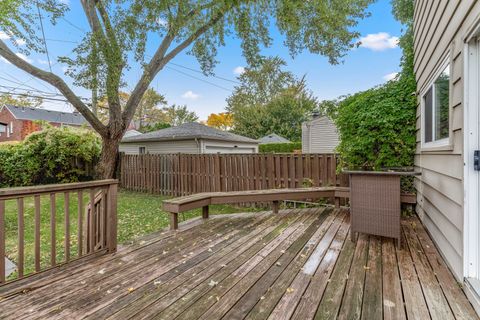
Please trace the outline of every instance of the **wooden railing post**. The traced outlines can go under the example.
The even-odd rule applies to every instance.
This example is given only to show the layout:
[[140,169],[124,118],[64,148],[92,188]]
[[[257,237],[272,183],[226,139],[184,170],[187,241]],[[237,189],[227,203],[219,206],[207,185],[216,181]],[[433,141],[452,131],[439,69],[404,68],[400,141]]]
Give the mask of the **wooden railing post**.
[[106,237],[107,241],[107,248],[109,252],[115,252],[117,248],[117,203],[118,183],[113,183],[109,185],[108,189],[107,212],[107,233]]

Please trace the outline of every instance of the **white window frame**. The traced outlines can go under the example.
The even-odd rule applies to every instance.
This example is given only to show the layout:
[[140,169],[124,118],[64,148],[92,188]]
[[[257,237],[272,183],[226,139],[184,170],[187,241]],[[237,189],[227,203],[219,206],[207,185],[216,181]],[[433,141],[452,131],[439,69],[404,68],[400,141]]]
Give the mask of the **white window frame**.
[[[147,147],[144,145],[140,145],[138,148],[139,155],[142,155],[147,154]],[[141,148],[144,148],[144,153],[142,153],[140,152]]]
[[[453,149],[452,142],[452,107],[451,103],[452,95],[452,77],[450,60],[448,57],[440,66],[428,84],[421,93],[420,99],[421,101],[421,122],[420,126],[421,130],[421,147],[422,151],[426,151],[449,150]],[[449,82],[449,120],[448,118],[449,126],[449,132],[448,137],[438,140],[434,140],[430,142],[425,142],[425,131],[426,127],[425,122],[425,96],[430,89],[432,89],[432,139],[435,139],[435,120],[434,120],[436,112],[436,95],[435,82],[442,73],[448,66],[450,77]]]

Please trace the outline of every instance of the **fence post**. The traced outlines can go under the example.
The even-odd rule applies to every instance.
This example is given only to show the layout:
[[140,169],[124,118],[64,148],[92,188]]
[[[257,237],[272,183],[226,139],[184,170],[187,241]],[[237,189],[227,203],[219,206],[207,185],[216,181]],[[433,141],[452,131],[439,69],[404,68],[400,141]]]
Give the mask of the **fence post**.
[[107,203],[108,207],[107,214],[107,234],[106,236],[108,241],[107,246],[109,252],[115,252],[117,248],[117,203],[118,181],[117,183],[113,183],[109,185],[108,190],[108,199]]

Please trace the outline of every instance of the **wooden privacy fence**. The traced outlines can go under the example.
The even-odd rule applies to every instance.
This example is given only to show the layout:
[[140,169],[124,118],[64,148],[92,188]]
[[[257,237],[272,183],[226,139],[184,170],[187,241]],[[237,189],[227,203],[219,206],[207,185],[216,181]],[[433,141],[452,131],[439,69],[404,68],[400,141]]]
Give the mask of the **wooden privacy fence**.
[[[27,275],[39,272],[71,261],[77,258],[95,253],[116,251],[117,242],[117,180],[101,180],[87,182],[0,189],[0,285],[10,280],[20,279]],[[10,277],[6,278],[5,261],[6,256],[16,264],[16,271]]]
[[341,174],[337,176],[336,169],[337,159],[335,154],[163,154],[129,155],[121,154],[121,160],[120,175],[121,187],[129,190],[155,193],[172,196],[180,196],[203,192],[217,192],[255,190],[283,188],[293,188],[313,186],[348,186],[348,177]]

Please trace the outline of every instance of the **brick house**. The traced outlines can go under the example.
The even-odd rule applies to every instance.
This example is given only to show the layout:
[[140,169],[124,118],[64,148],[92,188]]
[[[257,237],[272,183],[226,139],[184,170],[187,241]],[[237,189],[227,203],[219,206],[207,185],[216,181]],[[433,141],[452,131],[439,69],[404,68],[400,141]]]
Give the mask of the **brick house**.
[[30,133],[41,130],[41,126],[35,121],[44,121],[54,126],[61,126],[66,125],[79,127],[87,123],[84,117],[78,113],[69,113],[44,109],[27,107],[21,107],[9,105],[4,105],[0,107],[0,142],[11,141],[21,141]]

